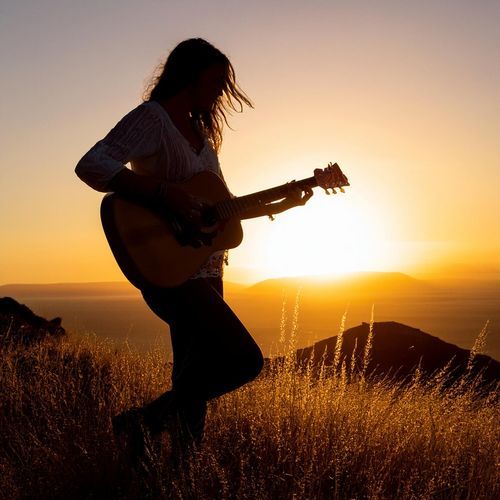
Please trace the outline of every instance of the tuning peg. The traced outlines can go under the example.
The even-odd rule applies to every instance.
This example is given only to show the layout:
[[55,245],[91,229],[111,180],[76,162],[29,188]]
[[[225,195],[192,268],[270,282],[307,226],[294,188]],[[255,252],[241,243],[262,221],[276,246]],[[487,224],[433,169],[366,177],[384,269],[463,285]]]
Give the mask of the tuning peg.
[[345,189],[344,191],[343,187],[339,187],[339,189],[341,193],[345,193]]
[[333,188],[331,188],[332,194],[336,194],[337,193],[335,189]]
[[330,195],[330,191],[329,193],[328,188],[324,188],[326,194],[329,195]]

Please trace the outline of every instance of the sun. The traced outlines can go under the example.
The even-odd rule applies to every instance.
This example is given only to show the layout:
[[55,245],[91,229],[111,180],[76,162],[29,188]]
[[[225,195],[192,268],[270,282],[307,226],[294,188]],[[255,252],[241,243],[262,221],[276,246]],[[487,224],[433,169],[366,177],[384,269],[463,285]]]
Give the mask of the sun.
[[394,262],[384,242],[383,220],[373,207],[368,207],[360,200],[340,194],[333,196],[324,196],[319,193],[303,207],[296,208],[279,215],[270,233],[265,255],[265,267],[273,276],[316,275],[332,275],[363,271],[386,270],[393,267]]

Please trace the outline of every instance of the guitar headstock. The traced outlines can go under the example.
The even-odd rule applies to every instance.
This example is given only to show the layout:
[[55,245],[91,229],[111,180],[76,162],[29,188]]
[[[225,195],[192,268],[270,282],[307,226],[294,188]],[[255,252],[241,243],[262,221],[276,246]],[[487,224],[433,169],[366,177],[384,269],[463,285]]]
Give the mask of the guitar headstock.
[[331,189],[333,194],[336,194],[335,188],[338,188],[343,194],[344,190],[343,187],[350,185],[347,178],[341,170],[337,163],[329,163],[327,167],[323,169],[318,168],[314,170],[314,175],[316,179],[318,186],[322,187],[325,191],[327,195],[331,193],[327,189]]

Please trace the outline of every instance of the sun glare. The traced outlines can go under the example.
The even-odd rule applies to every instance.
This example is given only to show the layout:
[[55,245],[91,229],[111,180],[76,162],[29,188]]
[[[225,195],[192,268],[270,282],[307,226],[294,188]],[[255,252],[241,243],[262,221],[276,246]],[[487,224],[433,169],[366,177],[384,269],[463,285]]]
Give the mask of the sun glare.
[[337,195],[333,198],[318,194],[303,208],[299,208],[278,216],[280,220],[273,229],[266,256],[266,266],[274,276],[313,275],[332,275],[371,270],[386,270],[393,267],[394,262],[385,245],[383,230],[373,207],[361,207],[358,199],[354,202],[345,195]]

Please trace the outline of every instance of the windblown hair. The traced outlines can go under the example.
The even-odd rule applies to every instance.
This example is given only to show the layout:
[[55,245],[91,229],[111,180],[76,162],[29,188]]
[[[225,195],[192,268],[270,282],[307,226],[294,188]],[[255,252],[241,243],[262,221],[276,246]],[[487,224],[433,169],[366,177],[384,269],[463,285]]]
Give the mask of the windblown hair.
[[143,101],[159,101],[173,96],[197,82],[202,72],[209,67],[215,64],[221,64],[226,68],[225,83],[222,95],[218,98],[210,111],[193,111],[192,116],[200,131],[205,135],[216,151],[219,151],[222,141],[222,134],[224,123],[229,126],[227,119],[227,114],[243,111],[243,104],[253,108],[252,103],[236,82],[235,71],[228,58],[210,43],[200,38],[186,40],[178,44],[170,53],[165,63],[160,65],[147,86],[143,97]]

